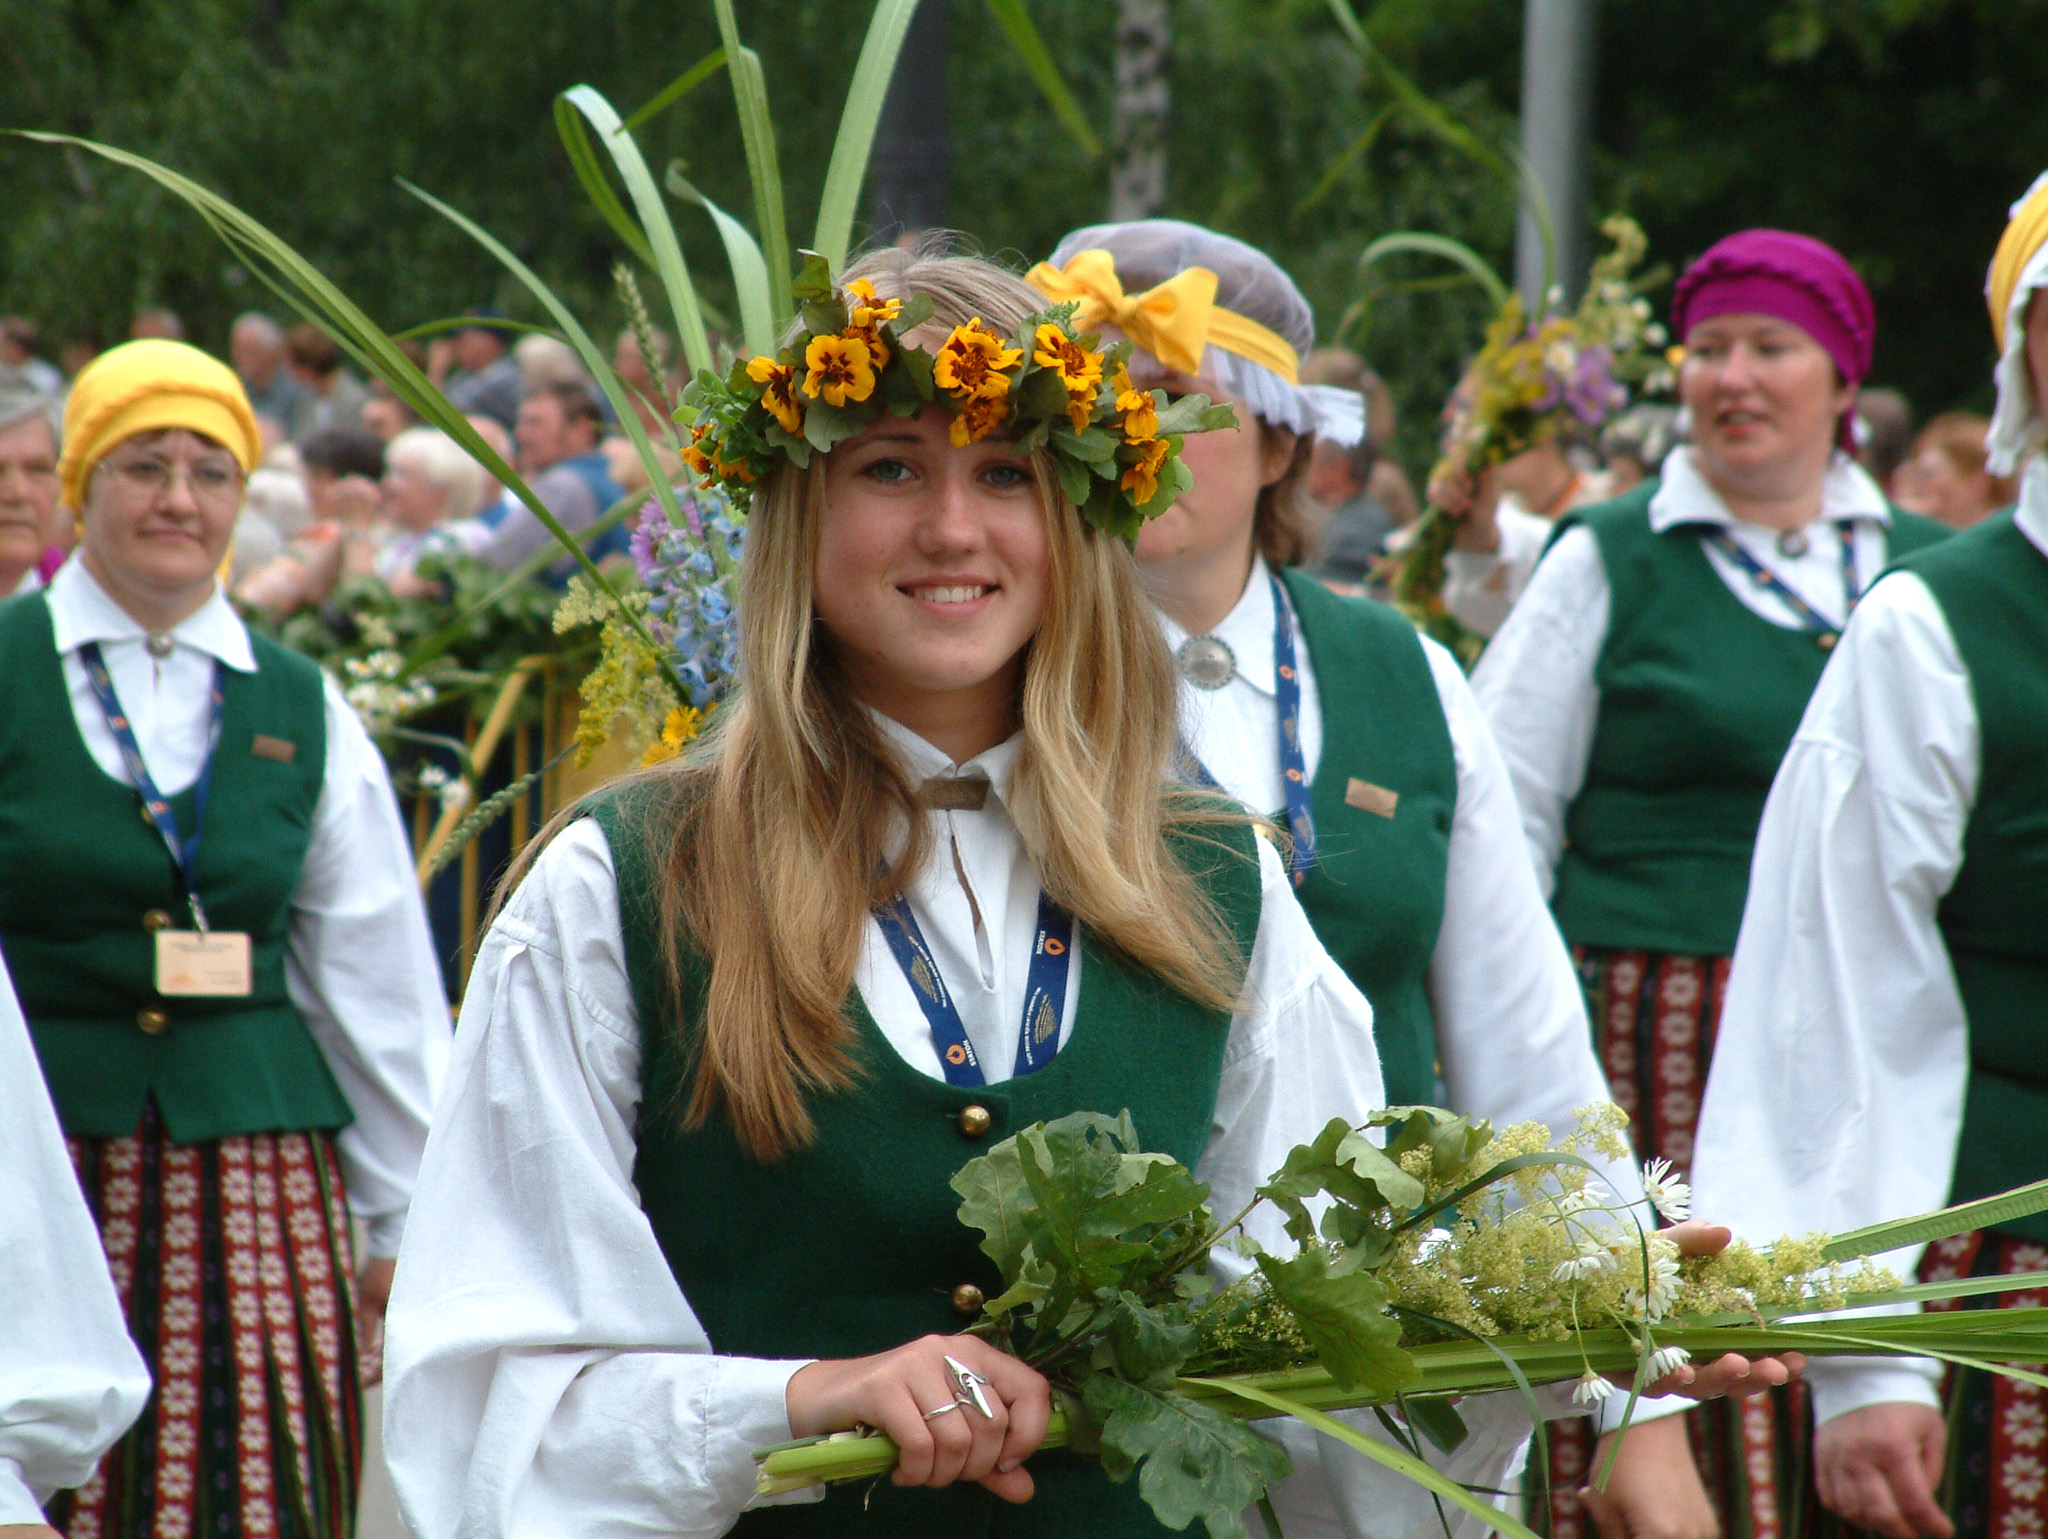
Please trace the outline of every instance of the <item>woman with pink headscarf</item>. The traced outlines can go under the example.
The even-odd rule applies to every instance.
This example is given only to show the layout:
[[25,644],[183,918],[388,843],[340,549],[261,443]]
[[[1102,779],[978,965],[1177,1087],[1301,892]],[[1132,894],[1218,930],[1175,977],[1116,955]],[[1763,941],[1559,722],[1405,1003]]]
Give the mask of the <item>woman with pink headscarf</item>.
[[[1685,346],[1679,389],[1693,438],[1629,496],[1566,514],[1518,606],[1495,638],[1472,681],[1514,779],[1531,856],[1582,974],[1598,1049],[1618,1101],[1631,1111],[1638,1154],[1687,1172],[1766,793],[1851,608],[1892,558],[1942,536],[1940,525],[1894,509],[1848,452],[1856,392],[1872,365],[1874,303],[1844,257],[1821,241],[1789,232],[1751,229],[1717,242],[1684,273],[1674,293],[1672,330]],[[1803,1431],[1805,1410],[1796,1390],[1693,1420],[1725,1531],[1744,1532],[1798,1492],[1777,1489],[1771,1444]],[[1562,1539],[1583,1529],[1571,1491],[1586,1480],[1586,1448],[1554,1440],[1555,1530]],[[1663,1419],[1631,1432],[1684,1446],[1682,1424]],[[1696,1488],[1670,1494],[1703,1530],[1706,1500]]]

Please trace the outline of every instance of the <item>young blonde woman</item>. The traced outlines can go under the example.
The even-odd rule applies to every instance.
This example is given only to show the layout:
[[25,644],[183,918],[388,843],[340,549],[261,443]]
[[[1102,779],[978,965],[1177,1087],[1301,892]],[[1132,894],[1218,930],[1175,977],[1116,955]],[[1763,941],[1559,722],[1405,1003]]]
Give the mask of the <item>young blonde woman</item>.
[[[557,831],[508,900],[479,953],[393,1314],[387,1446],[405,1514],[417,1535],[605,1533],[1140,1535],[1161,1531],[1135,1490],[1068,1454],[1034,1455],[1049,1412],[1045,1380],[981,1340],[956,1335],[1000,1281],[957,1218],[951,1174],[1020,1125],[1078,1110],[1131,1110],[1143,1141],[1194,1166],[1221,1208],[1242,1200],[1305,1132],[1383,1100],[1367,1002],[1315,941],[1277,855],[1235,811],[1168,778],[1177,725],[1173,670],[1124,543],[1081,516],[1048,452],[1021,450],[990,372],[1041,300],[1010,274],[973,260],[888,252],[853,269],[882,293],[841,290],[854,318],[929,299],[933,318],[887,347],[929,349],[939,389],[961,388],[961,405],[878,419],[801,470],[770,460],[754,487],[741,595],[745,684],[691,756],[630,782]],[[754,1447],[859,1424],[885,1429],[905,1451],[893,1483],[753,1511]],[[818,409],[804,384],[858,401],[877,388],[873,349],[828,335],[805,348],[812,372],[754,360],[780,422]],[[1171,472],[1163,440],[1122,483],[1142,503]],[[950,1356],[980,1378],[987,1409],[965,1402]]]
[[[1086,227],[1067,236],[1031,280],[1054,298],[1080,298],[1083,322],[1121,328],[1140,344],[1132,377],[1173,394],[1198,392],[1233,405],[1241,426],[1189,439],[1185,452],[1195,486],[1141,532],[1135,554],[1181,673],[1183,735],[1198,775],[1290,829],[1298,897],[1321,941],[1370,1000],[1383,1073],[1392,1104],[1438,1101],[1505,1126],[1530,1119],[1568,1128],[1575,1108],[1608,1099],[1573,967],[1529,868],[1508,774],[1456,660],[1384,605],[1334,595],[1300,570],[1314,537],[1302,486],[1318,440],[1348,441],[1363,432],[1355,395],[1299,385],[1296,360],[1314,344],[1311,306],[1276,262],[1244,242],[1177,220]],[[1653,1509],[1673,1537],[1709,1516],[1676,1429],[1646,1422],[1628,1437],[1600,1510],[1632,1528]],[[1458,1454],[1452,1472],[1476,1487],[1504,1486],[1530,1430],[1518,1397],[1499,1397]],[[1361,1466],[1336,1483],[1340,1503],[1385,1510],[1417,1499],[1416,1488]],[[1632,1168],[1610,1174],[1632,1196],[1641,1186]],[[1332,1443],[1325,1456],[1354,1462]]]

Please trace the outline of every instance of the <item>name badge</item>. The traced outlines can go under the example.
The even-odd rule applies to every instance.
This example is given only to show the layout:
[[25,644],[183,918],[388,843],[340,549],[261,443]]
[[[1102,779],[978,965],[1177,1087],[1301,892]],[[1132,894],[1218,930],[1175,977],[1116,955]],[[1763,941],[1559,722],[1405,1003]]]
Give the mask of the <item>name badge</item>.
[[157,993],[167,996],[246,997],[253,991],[250,935],[245,933],[166,930],[156,932],[155,981]]

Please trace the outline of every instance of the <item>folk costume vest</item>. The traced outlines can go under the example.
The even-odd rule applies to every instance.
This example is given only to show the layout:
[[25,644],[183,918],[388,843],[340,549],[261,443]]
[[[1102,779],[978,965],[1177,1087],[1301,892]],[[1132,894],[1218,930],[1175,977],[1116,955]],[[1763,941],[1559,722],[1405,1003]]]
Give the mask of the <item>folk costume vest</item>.
[[[1937,912],[1968,1020],[1971,1063],[1951,1201],[1965,1201],[2048,1177],[2048,902],[2048,561],[2019,528],[2009,510],[1903,563],[1937,598],[1970,677],[1981,741],[1979,788],[1964,834],[1962,867]],[[2048,1242],[2048,1218],[2038,1216],[2002,1226],[2021,1238]]]
[[[171,1139],[186,1144],[248,1133],[340,1127],[353,1113],[285,987],[289,905],[305,858],[325,765],[325,710],[320,673],[310,661],[252,634],[257,673],[223,669],[224,707],[196,875],[212,928],[251,936],[253,992],[237,998],[164,997],[154,990],[154,930],[190,924],[171,857],[132,788],[109,778],[87,750],[72,713],[46,597],[40,593],[0,607],[0,939],[61,1121],[68,1135],[123,1136],[135,1132],[146,1101],[154,1096]],[[182,828],[192,827],[193,792],[169,797]],[[265,738],[292,750],[254,751]]]
[[[1209,1139],[1230,1016],[1196,1006],[1082,936],[1083,970],[1077,1015],[1066,1046],[1040,1071],[985,1087],[956,1087],[911,1069],[887,1042],[856,992],[846,1001],[860,1078],[850,1090],[811,1098],[817,1134],[811,1146],[764,1165],[743,1152],[721,1115],[694,1132],[681,1125],[690,1080],[690,1030],[675,1022],[659,946],[648,828],[657,803],[643,791],[601,794],[590,805],[610,845],[619,887],[626,960],[641,1021],[643,1093],[634,1184],[673,1272],[718,1353],[765,1358],[844,1357],[876,1353],[929,1333],[957,1332],[1004,1285],[957,1214],[959,1199],[947,1183],[960,1166],[1024,1126],[1080,1110],[1130,1111],[1144,1144],[1193,1168]],[[1052,1451],[1030,1461],[1039,1492],[1028,1505],[1008,1506],[977,1486],[908,1490],[889,1485],[834,1488],[822,1504],[770,1508],[743,1515],[735,1532],[752,1535],[871,1535],[893,1539],[1076,1539],[1163,1534],[1131,1482],[1114,1485],[1094,1462]],[[1174,842],[1177,853],[1217,905],[1247,964],[1259,921],[1260,881],[1249,829],[1225,829]],[[680,959],[685,994],[700,1011],[710,977],[704,958],[688,953]]]
[[[1595,670],[1601,706],[1584,785],[1569,809],[1552,905],[1567,941],[1574,945],[1702,956],[1732,955],[1746,895],[1751,857],[1766,795],[1829,654],[1812,633],[1774,625],[1742,604],[1713,569],[1693,524],[1653,531],[1647,513],[1659,483],[1654,478],[1623,498],[1567,513],[1557,531],[1582,523],[1597,540],[1611,596],[1609,628]],[[1888,544],[1894,556],[1930,544],[1948,532],[1929,520],[1894,511]]]
[[1435,1103],[1436,1025],[1426,979],[1443,920],[1449,843],[1457,795],[1457,769],[1448,726],[1426,655],[1413,627],[1387,606],[1335,595],[1301,571],[1281,572],[1312,664],[1323,718],[1323,744],[1311,787],[1318,859],[1296,894],[1320,941],[1370,1001],[1389,1105]]

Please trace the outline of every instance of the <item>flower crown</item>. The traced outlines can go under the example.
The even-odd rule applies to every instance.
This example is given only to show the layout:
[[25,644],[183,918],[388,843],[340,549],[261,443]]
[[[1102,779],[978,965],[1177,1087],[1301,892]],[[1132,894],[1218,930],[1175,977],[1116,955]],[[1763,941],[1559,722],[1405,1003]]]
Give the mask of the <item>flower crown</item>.
[[793,289],[805,330],[779,352],[738,361],[724,378],[703,370],[683,394],[683,414],[693,420],[683,459],[709,485],[721,486],[742,513],[750,504],[752,483],[786,463],[801,468],[886,414],[909,418],[936,404],[951,414],[950,441],[962,448],[1006,427],[1021,451],[1052,450],[1062,488],[1088,521],[1109,535],[1130,538],[1190,487],[1193,478],[1180,457],[1184,434],[1236,425],[1233,410],[1195,394],[1168,401],[1165,392],[1137,389],[1128,376],[1129,340],[1103,350],[1098,334],[1076,331],[1071,302],[1034,314],[1014,338],[1004,338],[977,317],[953,328],[935,352],[906,346],[901,339],[932,316],[931,298],[880,299],[864,278],[837,286],[823,257],[810,253]]

